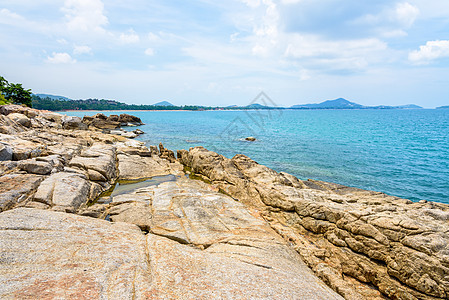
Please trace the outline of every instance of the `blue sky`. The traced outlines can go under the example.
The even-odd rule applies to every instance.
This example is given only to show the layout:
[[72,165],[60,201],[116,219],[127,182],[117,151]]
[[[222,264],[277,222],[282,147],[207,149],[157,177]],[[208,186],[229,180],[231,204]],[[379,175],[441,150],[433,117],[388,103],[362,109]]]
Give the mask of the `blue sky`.
[[430,108],[449,104],[449,1],[443,0],[243,0],[212,1],[208,0],[185,1],[119,0],[1,0],[0,5],[0,74],[11,82],[19,82],[36,93],[47,93],[66,96],[73,99],[96,98],[114,99],[128,103],[149,104],[164,100],[177,104],[221,105],[248,104],[263,90],[277,105],[287,106],[306,103],[314,103],[341,97],[365,105],[396,105],[413,103]]

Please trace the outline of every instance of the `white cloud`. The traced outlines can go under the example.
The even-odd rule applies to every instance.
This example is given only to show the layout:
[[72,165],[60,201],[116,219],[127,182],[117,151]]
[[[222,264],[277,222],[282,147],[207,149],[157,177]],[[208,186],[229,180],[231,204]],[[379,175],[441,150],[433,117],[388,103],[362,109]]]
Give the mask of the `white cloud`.
[[131,30],[128,31],[128,33],[124,33],[120,34],[119,41],[125,44],[127,44],[138,43],[140,40],[139,36],[135,33],[135,31],[131,29]]
[[382,37],[387,38],[404,37],[408,35],[404,30],[400,29],[395,29],[397,30],[386,31],[382,32],[381,35]]
[[352,22],[354,26],[372,26],[379,33],[381,37],[390,38],[407,36],[405,29],[409,29],[415,22],[420,13],[418,7],[406,2],[402,2],[383,10],[377,14],[366,14],[356,19]]
[[52,55],[47,57],[46,62],[56,64],[65,64],[76,63],[76,60],[71,57],[68,53],[57,53],[53,52]]
[[418,64],[426,64],[432,61],[440,58],[449,57],[449,40],[438,40],[434,41],[429,41],[424,45],[420,46],[421,49],[410,52],[408,57],[411,62]]
[[76,55],[85,54],[92,54],[92,49],[88,46],[75,46],[74,49],[73,53]]
[[281,3],[286,5],[295,4],[299,3],[300,2],[304,0],[281,0]]
[[145,55],[149,56],[153,56],[155,52],[154,51],[152,48],[147,48],[144,53],[145,53]]
[[108,25],[108,18],[104,14],[104,3],[100,0],[66,0],[64,3],[64,7],[61,9],[65,14],[67,21],[67,25],[70,30],[87,32],[92,30],[96,32],[104,32],[103,26]]
[[261,0],[242,0],[242,2],[246,4],[248,6],[252,8],[256,8],[260,6],[261,2]]
[[22,20],[23,18],[23,17],[5,8],[1,9],[0,10],[0,22],[3,23],[10,23],[7,21],[13,21]]
[[374,51],[381,51],[387,49],[387,45],[383,42],[375,38],[355,40],[348,40],[336,41],[322,40],[317,36],[307,35],[309,36],[296,34],[290,37],[290,42],[287,47],[285,54],[288,57],[304,58],[305,57],[321,57],[325,56],[338,57],[345,57],[362,56]]
[[161,39],[160,38],[157,34],[150,32],[148,35],[148,39],[152,42],[157,42]]
[[418,8],[417,7],[410,4],[411,3],[403,2],[405,3],[400,3],[396,5],[394,18],[402,25],[407,28],[408,28],[413,25],[420,12]]
[[370,64],[380,62],[385,55],[384,52],[388,50],[387,44],[375,38],[354,40],[342,40],[332,41],[323,39],[315,35],[308,35],[292,34],[288,36],[288,44],[284,54],[286,58],[294,59],[311,69],[318,69],[330,71],[335,70],[357,71],[366,70]]

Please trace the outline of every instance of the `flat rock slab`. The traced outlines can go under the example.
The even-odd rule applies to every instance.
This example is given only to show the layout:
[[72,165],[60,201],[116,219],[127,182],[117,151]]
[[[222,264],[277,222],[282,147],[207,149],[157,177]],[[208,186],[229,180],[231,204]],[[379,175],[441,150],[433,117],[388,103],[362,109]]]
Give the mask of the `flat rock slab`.
[[[147,237],[151,268],[153,276],[153,299],[305,299],[343,299],[312,274],[310,270],[299,260],[290,260],[289,268],[280,268],[279,264],[263,265],[251,264],[234,257],[217,253],[212,253],[175,242],[165,238],[149,234]],[[273,255],[279,260],[279,256]],[[285,262],[288,258],[283,258]]]
[[[240,243],[223,245],[236,248],[231,251],[223,249],[210,251],[178,243],[167,238],[149,234],[145,237],[137,226],[124,223],[112,223],[102,220],[46,210],[19,208],[0,213],[0,299],[221,299],[225,298],[266,299],[342,299],[316,278],[306,266],[286,248],[281,256],[279,251],[264,254],[268,257],[263,264],[256,264],[246,261],[236,253],[242,253],[237,247],[248,248],[247,255],[259,255],[263,252]],[[259,241],[261,247],[265,242]]]
[[60,207],[70,211],[76,211],[81,205],[89,200],[91,184],[84,176],[76,173],[59,172],[51,175],[51,176],[44,180],[38,188],[34,196],[34,201],[40,202],[48,205]]
[[136,226],[123,223],[112,223],[102,220],[58,212],[21,208],[0,213],[0,299],[146,299],[152,285],[149,267],[145,249],[145,237]]
[[185,178],[138,190],[133,193],[114,197],[113,202],[117,204],[110,209],[111,219],[134,223],[142,228],[145,223],[150,232],[147,236],[147,240],[154,285],[153,291],[156,299],[235,299],[243,297],[249,299],[342,299],[311,272],[298,255],[254,210],[249,210],[241,203],[212,189],[210,185]]
[[44,178],[43,176],[27,174],[8,174],[0,177],[0,212],[6,210],[10,209],[17,204],[22,202],[28,198],[33,191],[37,188],[39,184]]
[[144,157],[137,155],[131,155],[123,153],[118,153],[120,179],[127,180],[135,179],[148,178],[172,174],[178,174],[183,170],[183,166],[178,163],[169,163],[169,161],[162,159],[157,156],[148,157]]

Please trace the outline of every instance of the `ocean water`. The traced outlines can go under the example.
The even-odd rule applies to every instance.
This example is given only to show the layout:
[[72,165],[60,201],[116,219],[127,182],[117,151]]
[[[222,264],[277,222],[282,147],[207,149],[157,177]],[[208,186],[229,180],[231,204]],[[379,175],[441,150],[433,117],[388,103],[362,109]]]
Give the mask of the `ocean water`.
[[[172,150],[185,149],[196,146],[203,146],[230,158],[239,153],[247,155],[256,161],[278,171],[288,172],[302,179],[312,178],[385,193],[417,201],[422,199],[440,202],[449,203],[449,110],[421,110],[293,110],[215,111],[142,111],[126,112],[140,117],[146,125],[139,127],[146,133],[138,138],[150,145],[156,145],[162,142],[164,146]],[[69,115],[92,115],[97,112],[64,112]],[[257,138],[257,142],[249,142],[242,140],[250,135]],[[121,112],[102,112],[107,115]]]

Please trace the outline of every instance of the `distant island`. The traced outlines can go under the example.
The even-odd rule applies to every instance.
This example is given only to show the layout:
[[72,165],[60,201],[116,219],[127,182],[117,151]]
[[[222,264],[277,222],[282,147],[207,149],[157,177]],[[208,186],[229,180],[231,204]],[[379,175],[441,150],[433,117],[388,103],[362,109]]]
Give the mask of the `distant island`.
[[441,107],[437,107],[437,109],[449,109],[449,106],[439,106]]
[[161,101],[163,102],[159,102],[152,105],[155,106],[176,106],[171,103],[167,101]]
[[[232,106],[220,107],[189,105],[177,106],[167,101],[163,101],[150,105],[146,105],[128,104],[114,100],[98,99],[73,100],[66,97],[47,94],[32,94],[32,106],[37,109],[57,111],[72,110],[162,110],[191,110],[195,111],[202,110],[243,110],[266,109],[305,109],[309,110],[324,109],[422,109],[422,107],[412,104],[397,106],[366,106],[349,101],[343,98],[339,98],[334,100],[329,100],[315,104],[308,104],[294,105],[290,107],[283,107],[267,106],[257,103],[244,106],[230,105]],[[439,107],[442,108],[449,108],[449,107]]]
[[34,94],[37,96],[41,98],[48,98],[54,100],[69,101],[73,100],[68,98],[67,97],[54,95],[48,94]]
[[339,98],[334,100],[329,100],[316,104],[293,105],[289,108],[294,109],[422,109],[422,107],[412,104],[397,106],[366,106],[351,102],[343,98]]

